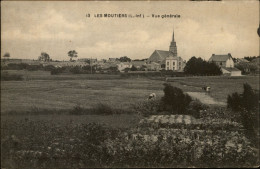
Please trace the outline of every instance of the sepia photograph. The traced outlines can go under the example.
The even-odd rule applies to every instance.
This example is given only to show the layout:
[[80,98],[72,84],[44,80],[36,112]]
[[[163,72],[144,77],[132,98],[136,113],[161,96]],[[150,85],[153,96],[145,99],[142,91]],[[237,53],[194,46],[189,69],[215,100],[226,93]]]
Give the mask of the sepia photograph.
[[240,1],[225,0],[221,1],[34,1],[1,1],[1,169],[50,168],[194,168],[259,167],[259,145],[260,141],[259,122],[260,93],[259,88],[260,64],[260,33],[259,0],[248,0]]

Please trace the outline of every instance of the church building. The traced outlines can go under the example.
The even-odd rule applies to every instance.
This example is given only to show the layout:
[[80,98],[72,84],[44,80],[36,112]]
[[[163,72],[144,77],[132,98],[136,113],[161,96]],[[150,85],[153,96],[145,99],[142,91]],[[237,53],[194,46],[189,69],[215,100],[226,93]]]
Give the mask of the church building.
[[149,58],[148,57],[147,64],[150,64],[154,62],[160,64],[160,70],[166,69],[164,70],[170,70],[179,71],[179,72],[183,71],[184,67],[185,67],[185,63],[181,57],[177,55],[177,46],[174,37],[174,32],[173,30],[172,40],[169,47],[169,51],[159,50],[155,50]]

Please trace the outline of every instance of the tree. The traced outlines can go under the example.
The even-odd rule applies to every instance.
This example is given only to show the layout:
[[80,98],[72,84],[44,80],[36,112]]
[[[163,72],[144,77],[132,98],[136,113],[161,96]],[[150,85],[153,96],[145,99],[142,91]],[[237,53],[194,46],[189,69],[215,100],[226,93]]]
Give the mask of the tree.
[[48,54],[45,52],[41,52],[41,54],[38,58],[39,61],[49,62],[51,60],[49,54]]
[[120,57],[118,60],[121,62],[131,62],[131,59],[126,56],[122,56],[124,57]]
[[244,90],[242,94],[234,93],[232,95],[228,95],[227,103],[227,107],[229,108],[240,115],[240,119],[242,124],[246,130],[245,132],[248,137],[250,138],[253,143],[258,144],[259,142],[257,135],[258,135],[259,129],[259,110],[260,104],[259,95],[259,91],[255,90],[253,90],[251,86],[249,84],[245,83],[243,87],[244,87]]
[[72,50],[68,52],[68,56],[70,57],[70,61],[74,60],[73,59],[74,56],[75,58],[79,56],[77,55],[78,53],[74,50]]
[[10,53],[6,52],[8,53],[6,53],[2,56],[7,59],[8,58],[10,57]]
[[90,59],[87,59],[85,62],[89,64],[91,63]]
[[243,62],[236,64],[235,67],[242,71],[242,74],[253,73],[255,73],[257,70],[258,69],[257,64],[253,63],[246,63]]
[[142,65],[140,69],[142,71],[144,71],[148,68],[147,67],[146,65]]
[[118,72],[118,70],[119,72],[118,67],[114,66],[110,66],[108,69],[109,72]]
[[194,55],[186,64],[185,69],[184,67],[184,71],[186,74],[197,75],[221,75],[222,73],[221,69],[216,64],[212,62],[208,62],[204,60],[203,60],[199,57],[200,58],[196,58]]
[[130,70],[133,71],[137,71],[137,68],[133,65]]

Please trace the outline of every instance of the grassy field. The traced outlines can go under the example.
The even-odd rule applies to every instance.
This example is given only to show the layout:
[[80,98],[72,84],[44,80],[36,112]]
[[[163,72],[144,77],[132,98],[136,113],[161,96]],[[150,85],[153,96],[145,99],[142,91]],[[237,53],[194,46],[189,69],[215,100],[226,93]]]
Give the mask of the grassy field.
[[[50,73],[45,71],[37,71],[33,72],[25,71],[9,71],[10,74],[14,73],[24,75],[22,76],[28,80],[18,81],[1,81],[1,112],[16,111],[29,111],[35,108],[44,109],[70,109],[77,105],[79,105],[85,108],[90,108],[94,106],[98,103],[104,103],[110,105],[115,108],[127,108],[131,105],[146,100],[150,93],[156,93],[158,98],[159,97],[163,96],[163,90],[165,81],[161,80],[153,80],[146,78],[120,78],[120,75],[91,75],[87,74],[75,75],[50,75]],[[219,101],[226,102],[227,95],[236,92],[243,92],[243,83],[247,82],[255,89],[259,89],[259,78],[255,76],[227,77],[221,76],[219,77],[181,77],[171,78],[169,81],[172,85],[180,88],[187,92],[203,92],[201,87],[206,85],[211,87],[211,91],[210,96]]]
[[259,77],[257,76],[242,76],[238,77],[220,76],[215,76],[209,77],[206,76],[202,77],[182,77],[170,78],[169,82],[174,86],[178,87],[182,89],[186,92],[203,92],[202,89],[203,86],[209,86],[211,87],[211,91],[209,95],[218,101],[225,102],[226,102],[227,96],[229,94],[236,92],[242,93],[243,91],[243,83],[247,83],[251,85],[253,89],[258,90],[259,90]]
[[[72,108],[78,104],[86,108],[91,107],[98,103],[105,103],[117,108],[126,107],[136,102],[144,100],[153,92],[157,93],[159,96],[163,94],[163,86],[161,81],[154,81],[146,79],[118,79],[118,76],[112,75],[108,81],[107,77],[111,75],[101,75],[99,80],[92,80],[93,75],[71,75],[74,79],[66,79],[67,75],[56,76],[65,80],[54,79],[46,80],[46,72],[32,72],[32,75],[29,75],[29,78],[37,75],[34,74],[38,73],[38,79],[19,81],[1,81],[1,97],[2,103],[1,108],[2,112],[9,111],[26,111],[35,107],[45,109],[61,109]],[[53,78],[50,74],[49,76],[49,78]],[[40,79],[41,75],[44,80]]]

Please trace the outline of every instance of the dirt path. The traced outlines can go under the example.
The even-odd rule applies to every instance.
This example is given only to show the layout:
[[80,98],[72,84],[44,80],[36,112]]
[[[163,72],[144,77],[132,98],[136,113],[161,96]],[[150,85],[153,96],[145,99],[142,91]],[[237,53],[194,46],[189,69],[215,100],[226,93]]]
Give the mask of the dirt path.
[[205,104],[214,105],[218,105],[225,106],[226,104],[227,103],[217,101],[212,98],[212,97],[205,93],[201,92],[187,92],[187,94],[188,94],[192,97],[197,99],[203,103]]

